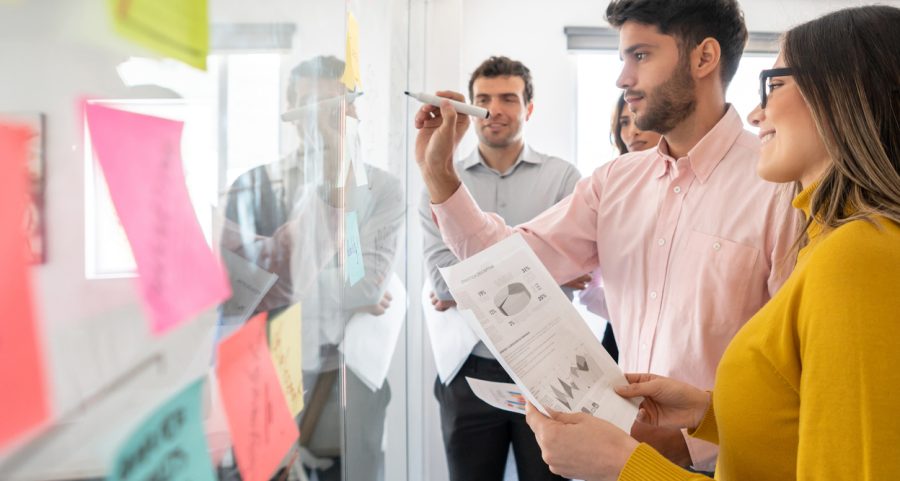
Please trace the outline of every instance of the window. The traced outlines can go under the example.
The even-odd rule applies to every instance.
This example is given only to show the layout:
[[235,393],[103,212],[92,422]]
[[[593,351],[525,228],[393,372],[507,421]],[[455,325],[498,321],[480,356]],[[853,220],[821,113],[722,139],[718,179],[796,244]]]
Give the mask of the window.
[[225,183],[220,188],[225,189],[241,174],[253,167],[278,160],[280,149],[279,141],[282,125],[280,115],[284,109],[281,76],[282,55],[277,53],[243,53],[217,57],[227,67],[219,83],[227,86],[223,101],[227,103],[225,115],[218,117],[227,119],[225,155],[224,164],[226,168]]
[[[617,48],[618,37],[614,30],[589,27],[567,27],[568,47],[577,57],[576,165],[583,175],[588,175],[599,166],[615,158],[618,153],[611,141],[610,124],[614,107],[621,91],[614,85],[622,67]],[[726,100],[733,105],[746,123],[746,117],[758,103],[758,76],[761,69],[771,68],[777,55],[777,33],[751,33],[750,40],[737,72],[728,89]]]
[[[212,206],[215,200],[216,190],[217,167],[215,151],[208,148],[215,145],[213,134],[215,127],[212,114],[202,103],[194,103],[175,98],[151,99],[105,100],[97,102],[116,109],[184,122],[181,151],[186,185],[202,230],[208,243],[212,236]],[[84,134],[85,156],[85,236],[86,279],[128,277],[136,275],[136,264],[122,226],[115,211],[101,168],[95,159],[89,133],[85,125]]]
[[[615,158],[618,154],[611,141],[610,125],[612,113],[618,97],[621,92],[615,85],[622,64],[616,51],[600,51],[578,54],[577,63],[577,136],[576,164],[583,175],[588,175],[597,167]],[[759,104],[758,77],[760,70],[770,68],[774,63],[777,54],[748,54],[743,57],[738,70],[727,91],[727,101],[733,105],[746,122],[746,116]]]
[[[190,70],[176,63],[134,57],[121,65],[118,70],[123,82],[135,89],[135,96],[144,98],[97,101],[110,107],[184,122],[181,151],[186,184],[201,228],[208,242],[212,244],[214,213],[220,190],[226,187],[241,173],[251,167],[276,160],[279,156],[281,99],[281,54],[268,52],[209,56],[209,73]],[[85,242],[86,275],[88,279],[136,276],[136,266],[130,247],[111,200],[102,171],[95,160],[89,134],[85,127]],[[224,119],[227,125],[218,125],[218,119]]]

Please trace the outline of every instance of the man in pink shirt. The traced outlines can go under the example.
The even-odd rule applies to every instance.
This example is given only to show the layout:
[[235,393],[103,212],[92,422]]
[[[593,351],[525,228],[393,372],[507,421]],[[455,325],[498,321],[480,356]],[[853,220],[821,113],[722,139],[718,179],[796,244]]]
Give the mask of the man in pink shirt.
[[[735,72],[748,36],[743,17],[736,0],[696,0],[677,2],[646,0],[614,0],[607,9],[607,20],[620,31],[620,52],[625,63],[618,81],[639,128],[664,134],[658,148],[626,154],[601,167],[578,184],[573,194],[531,221],[512,229],[498,216],[481,211],[453,170],[453,152],[470,121],[450,108],[425,106],[416,115],[416,156],[431,198],[434,217],[448,246],[462,260],[516,232],[521,233],[560,284],[600,267],[611,320],[620,348],[620,366],[627,372],[652,372],[712,388],[716,366],[726,346],[741,325],[775,293],[794,265],[789,253],[798,228],[788,189],[761,180],[755,172],[760,140],[745,130],[738,114],[725,100],[725,90]],[[631,433],[679,464],[707,471],[714,467],[715,446],[674,431],[656,430],[637,423]],[[455,92],[438,92],[443,96],[463,101],[465,97]]]

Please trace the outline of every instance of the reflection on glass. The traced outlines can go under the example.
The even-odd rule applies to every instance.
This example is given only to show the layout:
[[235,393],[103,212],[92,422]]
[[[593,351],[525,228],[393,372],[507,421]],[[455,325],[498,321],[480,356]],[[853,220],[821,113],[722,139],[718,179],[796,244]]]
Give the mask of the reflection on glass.
[[[385,413],[391,396],[388,383],[372,387],[358,377],[351,366],[340,370],[340,346],[347,323],[356,313],[383,314],[392,296],[384,289],[391,275],[404,215],[403,191],[400,181],[383,170],[361,162],[356,109],[352,102],[357,98],[340,81],[345,62],[333,57],[316,57],[298,64],[290,73],[286,95],[288,119],[293,123],[299,141],[297,149],[279,160],[252,169],[238,176],[228,191],[222,240],[223,256],[237,297],[242,289],[261,293],[254,308],[245,313],[223,307],[220,336],[234,330],[253,312],[268,312],[270,318],[299,302],[302,306],[302,335],[305,408],[298,417],[301,432],[300,453],[295,467],[320,480],[371,480],[384,478],[384,454],[382,450]],[[356,217],[363,271],[362,279],[350,279],[345,245],[351,229],[346,219]],[[391,344],[372,338],[372,349],[394,349]]]

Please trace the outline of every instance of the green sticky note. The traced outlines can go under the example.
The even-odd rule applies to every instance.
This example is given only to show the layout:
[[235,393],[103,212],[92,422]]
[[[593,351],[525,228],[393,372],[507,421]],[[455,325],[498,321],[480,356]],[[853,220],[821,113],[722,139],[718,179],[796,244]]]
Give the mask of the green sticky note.
[[202,380],[192,384],[161,406],[142,422],[119,449],[107,477],[107,481],[139,481],[163,479],[170,481],[216,481],[210,462],[202,423],[201,404]]
[[206,70],[206,61],[209,49],[209,33],[207,0],[107,0],[115,28],[119,34],[164,56],[175,58],[202,70]]
[[346,212],[345,243],[345,256],[346,262],[345,267],[345,271],[351,287],[365,277],[365,269],[364,265],[356,211]]

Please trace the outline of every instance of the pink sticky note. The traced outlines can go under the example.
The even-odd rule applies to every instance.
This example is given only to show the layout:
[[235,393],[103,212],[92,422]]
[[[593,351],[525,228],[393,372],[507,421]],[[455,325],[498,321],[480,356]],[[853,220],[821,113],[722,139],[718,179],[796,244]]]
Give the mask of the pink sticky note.
[[0,386],[4,386],[0,416],[0,448],[43,423],[49,417],[49,412],[41,350],[32,302],[30,271],[27,264],[28,250],[25,229],[22,221],[27,203],[26,174],[28,143],[32,134],[28,128],[0,124],[0,233],[0,265],[2,269],[0,276],[0,310],[4,319],[0,322],[0,351],[2,358],[0,365]]
[[230,288],[224,271],[206,243],[192,207],[185,183],[180,152],[183,123],[124,111],[89,103],[85,108],[94,151],[104,173],[111,197],[132,249],[136,261],[142,298],[150,317],[153,333],[159,334],[195,316],[208,307],[230,297]]
[[218,348],[218,362],[216,370],[221,394],[231,434],[239,470],[244,481],[267,481],[299,435],[298,428],[291,415],[271,358],[266,339],[266,313],[262,313],[249,320],[245,326],[221,343]]

